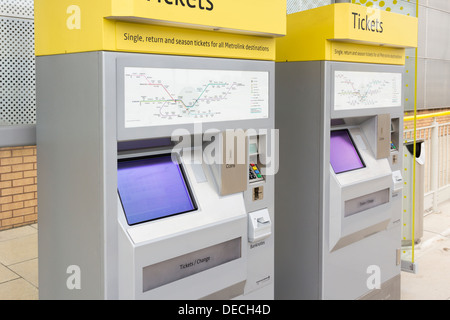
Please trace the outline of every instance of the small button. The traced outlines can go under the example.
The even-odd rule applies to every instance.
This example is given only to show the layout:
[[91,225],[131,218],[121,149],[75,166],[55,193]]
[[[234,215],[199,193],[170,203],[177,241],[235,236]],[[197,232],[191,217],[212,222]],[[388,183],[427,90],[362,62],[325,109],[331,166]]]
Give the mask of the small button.
[[257,174],[257,177],[260,178],[262,177],[261,174]]
[[255,166],[253,166],[253,170],[257,170],[259,169]]
[[258,174],[260,173],[259,170],[255,170],[255,173]]

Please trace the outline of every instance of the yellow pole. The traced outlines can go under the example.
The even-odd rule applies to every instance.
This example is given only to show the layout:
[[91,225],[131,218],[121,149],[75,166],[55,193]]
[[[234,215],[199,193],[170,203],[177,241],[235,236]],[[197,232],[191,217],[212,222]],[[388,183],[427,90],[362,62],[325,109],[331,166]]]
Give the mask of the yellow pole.
[[[415,249],[415,201],[416,179],[416,159],[415,161],[416,153],[416,140],[417,118],[417,78],[418,78],[417,74],[418,68],[417,70],[418,64],[418,45],[415,49],[415,78],[414,101],[414,127],[413,134],[414,138],[413,155],[413,181],[412,204],[412,256],[411,261],[414,265],[415,259],[414,253]],[[416,16],[418,19],[419,13],[419,1],[416,1]]]

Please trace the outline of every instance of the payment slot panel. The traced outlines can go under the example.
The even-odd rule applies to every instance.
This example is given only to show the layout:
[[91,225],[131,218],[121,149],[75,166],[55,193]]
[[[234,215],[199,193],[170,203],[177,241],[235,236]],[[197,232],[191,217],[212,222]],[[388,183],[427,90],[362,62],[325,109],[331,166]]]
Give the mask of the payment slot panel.
[[[400,165],[402,161],[401,160],[400,148],[401,138],[400,134],[401,130],[402,122],[401,118],[391,118],[390,143],[390,164],[393,171],[393,197],[401,197],[403,188],[404,180],[402,176],[402,169]],[[400,216],[395,220],[401,219]],[[401,212],[401,208],[397,211]]]
[[[250,138],[249,145],[249,183],[253,183],[261,181],[265,180],[264,179],[262,175],[261,164],[259,163],[258,140],[258,136],[254,136]],[[255,195],[255,200],[259,200],[260,199],[259,195],[259,191]]]
[[[270,174],[270,170],[273,170],[276,160],[274,158],[274,138],[268,130],[257,134],[250,132],[248,134],[249,165],[248,184],[248,188],[244,195],[246,206],[248,212],[248,239],[247,248],[250,258],[248,268],[248,281],[247,288],[254,290],[265,286],[270,287],[274,284],[274,260],[270,253],[274,251],[274,234],[273,230],[274,226],[273,205],[271,201],[274,191],[274,176]],[[272,153],[268,152],[272,149]]]
[[[247,214],[246,219],[247,230],[245,244],[248,255],[247,264],[247,276],[244,290],[245,295],[240,297],[247,298],[249,293],[252,298],[267,298],[266,292],[273,290],[274,278],[274,267],[273,252],[274,248],[273,229],[273,206],[272,199],[274,191],[273,178],[268,172],[268,167],[274,164],[268,154],[270,147],[271,139],[268,133],[257,133],[251,130],[246,131],[238,129],[234,131],[223,132],[214,136],[211,143],[204,145],[205,156],[212,156],[209,151],[213,145],[225,155],[223,164],[214,163],[210,157],[207,163],[211,163],[210,168],[217,186],[217,192],[222,195],[231,190],[238,193],[243,198]],[[251,172],[255,175],[257,179],[252,179]]]

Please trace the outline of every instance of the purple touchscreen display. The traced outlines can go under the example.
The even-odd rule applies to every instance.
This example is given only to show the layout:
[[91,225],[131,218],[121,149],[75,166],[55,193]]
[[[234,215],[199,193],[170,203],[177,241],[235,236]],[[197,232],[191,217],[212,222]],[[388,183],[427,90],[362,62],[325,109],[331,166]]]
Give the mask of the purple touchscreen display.
[[344,172],[361,168],[365,166],[360,157],[350,137],[348,130],[343,130],[331,131],[330,136],[330,162],[333,169],[336,174]]
[[170,155],[163,156],[134,159],[123,161],[119,160],[118,165],[118,191],[128,224],[131,225],[172,215],[192,211],[197,209],[185,180],[181,167],[177,163],[173,163]]

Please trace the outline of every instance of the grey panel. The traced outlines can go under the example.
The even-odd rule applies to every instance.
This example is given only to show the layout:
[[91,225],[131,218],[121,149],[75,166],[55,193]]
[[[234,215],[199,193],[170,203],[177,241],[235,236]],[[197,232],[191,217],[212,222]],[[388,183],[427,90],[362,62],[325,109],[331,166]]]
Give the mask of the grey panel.
[[[275,299],[320,299],[320,278],[321,270],[319,262],[321,253],[319,242],[321,235],[320,221],[321,211],[321,175],[320,168],[322,140],[322,87],[321,70],[322,62],[291,62],[276,64],[276,89],[277,95],[276,128],[280,128],[280,168],[275,178],[277,192],[275,200],[277,215],[275,226]],[[302,160],[290,163],[289,159]],[[307,167],[311,170],[300,170]],[[300,119],[309,119],[305,121]]]
[[[417,109],[424,109],[426,108],[425,101],[425,92],[426,76],[425,78],[426,72],[425,66],[427,60],[422,58],[418,58],[417,71],[417,76],[418,74],[417,81]],[[414,109],[412,108],[407,108],[409,109],[405,109],[410,111]]]
[[404,96],[404,110],[414,110],[415,90],[415,74],[416,70],[415,63],[415,49],[406,49],[405,53],[406,57],[405,62],[405,68],[404,79],[405,87],[403,88]]
[[[39,189],[38,194],[39,216],[39,294],[41,299],[104,299],[104,279],[103,275],[104,261],[104,228],[103,206],[102,153],[103,145],[101,140],[103,117],[101,108],[102,102],[99,76],[101,72],[100,55],[96,53],[41,57],[37,58],[38,83],[37,92],[38,110],[37,119],[37,153]],[[71,290],[65,285],[68,277],[67,268],[73,264],[81,269],[81,290]],[[89,248],[84,251],[79,248]]]
[[440,59],[445,59],[450,60],[450,39],[448,35],[450,34],[450,14],[448,13],[433,9],[428,8],[426,11],[426,17],[427,21],[426,28],[426,54],[427,58]]
[[426,48],[427,36],[426,32],[427,28],[426,29],[427,21],[427,8],[423,7],[424,6],[419,6],[418,25],[418,56],[421,57],[425,57],[426,55]]
[[426,68],[425,75],[426,73],[425,102],[425,106],[428,108],[437,108],[446,106],[446,107],[450,106],[450,61],[428,59],[426,62]]
[[429,7],[444,11],[449,12],[450,14],[450,1],[446,0],[428,0],[428,5]]

